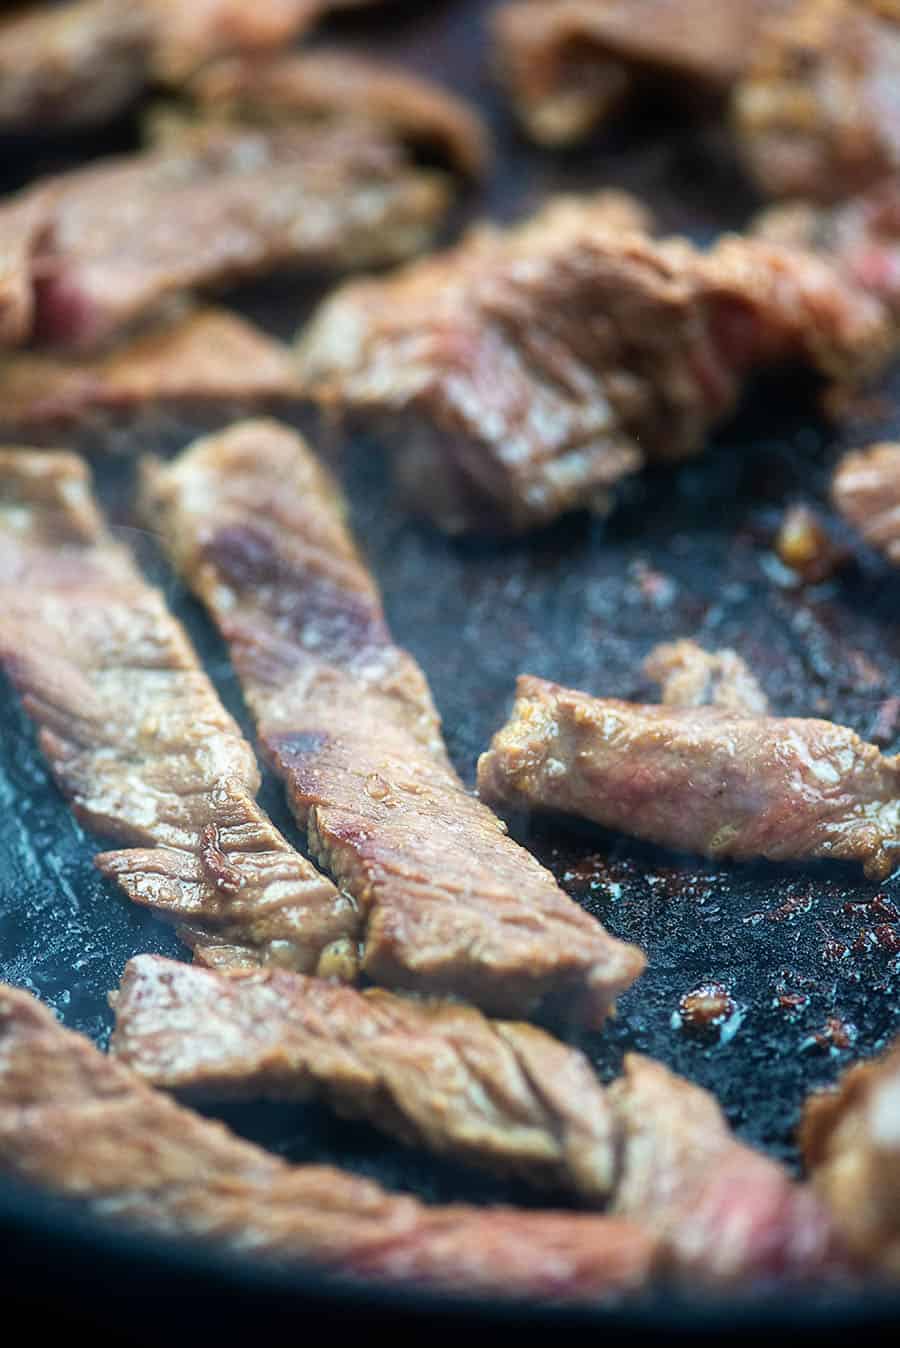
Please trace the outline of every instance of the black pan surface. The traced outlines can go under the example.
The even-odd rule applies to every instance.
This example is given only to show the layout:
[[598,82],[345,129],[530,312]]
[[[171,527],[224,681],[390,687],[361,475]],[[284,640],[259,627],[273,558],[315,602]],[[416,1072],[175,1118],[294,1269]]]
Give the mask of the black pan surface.
[[[628,486],[609,520],[578,516],[517,542],[450,541],[411,518],[395,497],[376,441],[330,445],[300,408],[290,415],[335,462],[349,492],[354,527],[382,587],[393,632],[418,657],[432,684],[455,763],[471,783],[477,756],[508,711],[516,674],[526,670],[600,694],[639,698],[650,693],[641,676],[641,660],[656,642],[684,635],[740,650],[761,677],[778,713],[831,717],[869,737],[880,726],[886,750],[900,750],[900,718],[892,729],[884,704],[900,690],[900,576],[849,538],[826,504],[829,471],[843,449],[900,431],[900,376],[857,404],[839,429],[818,418],[813,388],[791,378],[755,387],[704,456],[673,471],[649,472]],[[711,865],[561,820],[516,819],[512,830],[611,931],[646,948],[650,969],[620,1003],[618,1019],[599,1036],[556,1027],[588,1052],[604,1079],[615,1074],[624,1051],[638,1048],[715,1091],[740,1135],[796,1166],[795,1127],[806,1092],[831,1081],[854,1059],[877,1052],[900,1028],[900,883],[867,884],[855,868],[840,866]],[[703,240],[745,221],[756,205],[717,132],[680,124],[676,107],[650,109],[576,154],[544,155],[519,138],[491,81],[481,28],[489,4],[459,1],[336,22],[326,33],[434,74],[479,103],[497,134],[498,160],[491,182],[464,202],[454,226],[481,210],[506,220],[531,211],[551,192],[613,184],[635,190],[655,207],[664,226]],[[112,1018],[105,999],[129,957],[141,952],[184,953],[169,928],[126,903],[92,868],[99,841],[78,827],[49,777],[27,718],[4,683],[0,699],[0,978],[35,992],[72,1027],[105,1044]],[[238,1130],[293,1159],[336,1162],[428,1200],[551,1202],[555,1200],[403,1148],[314,1107],[240,1106],[218,1112]],[[173,452],[224,417],[208,415],[199,421],[142,419],[69,439],[91,456],[103,502],[191,632],[226,701],[250,729],[233,674],[217,637],[129,514],[133,464],[139,452]],[[712,1332],[765,1321],[817,1332],[852,1322],[886,1324],[900,1307],[866,1297],[823,1304],[814,1296],[749,1311],[750,1319],[692,1304],[566,1318],[570,1326]],[[30,1252],[62,1240],[71,1251],[94,1250],[93,1275],[112,1257],[149,1276],[166,1265],[167,1251],[147,1242],[122,1243],[34,1198],[0,1188],[0,1220],[27,1270]],[[415,1295],[359,1301],[327,1280],[277,1276],[178,1250],[176,1263],[198,1289],[219,1286],[367,1314],[432,1315],[433,1302]],[[815,587],[797,586],[771,550],[784,506],[797,500],[818,505],[837,539],[854,544],[854,558],[835,577]],[[137,127],[127,122],[104,137],[9,146],[0,163],[0,186],[9,189],[44,171],[133,143]],[[281,280],[240,291],[233,301],[275,333],[290,336],[325,287]],[[694,1031],[676,1022],[681,996],[710,981],[723,985],[735,1005],[725,1033]],[[267,781],[262,798],[280,826],[299,844],[276,785]]]

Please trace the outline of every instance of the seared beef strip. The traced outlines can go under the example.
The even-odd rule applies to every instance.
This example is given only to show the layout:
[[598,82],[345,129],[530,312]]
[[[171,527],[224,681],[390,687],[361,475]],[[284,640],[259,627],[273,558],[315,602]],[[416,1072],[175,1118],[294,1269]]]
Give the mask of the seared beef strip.
[[752,175],[767,194],[780,197],[797,196],[827,201],[850,196],[900,169],[900,26],[897,19],[860,0],[794,0],[783,15],[764,26],[745,75],[734,93],[734,119],[740,146]]
[[530,1025],[488,1020],[473,1008],[452,1003],[420,1001],[377,990],[363,992],[285,971],[260,970],[228,976],[145,954],[129,962],[113,1001],[117,1022],[111,1046],[117,1057],[153,1085],[206,1098],[326,1099],[340,1114],[364,1118],[404,1140],[496,1169],[516,1171],[530,1181],[572,1191],[596,1207],[609,1195],[615,1176],[612,1118],[604,1093],[584,1056]]
[[748,715],[711,707],[679,708],[642,705],[593,697],[527,675],[519,678],[514,714],[479,761],[478,786],[483,799],[515,808],[565,811],[662,845],[714,857],[783,860],[821,858],[860,861],[868,877],[881,880],[893,869],[900,840],[900,758],[887,758],[848,729],[822,720]]
[[50,1012],[24,992],[0,985],[0,1172],[85,1204],[96,1215],[136,1225],[167,1237],[194,1237],[228,1248],[244,1257],[311,1263],[356,1276],[436,1286],[460,1293],[605,1301],[642,1289],[655,1277],[661,1260],[654,1235],[620,1217],[463,1206],[427,1207],[411,1197],[390,1194],[372,1182],[331,1167],[291,1165],[155,1091],[84,1038],[59,1026]]
[[308,831],[311,851],[360,905],[365,922],[363,967],[374,981],[390,986],[457,995],[500,1015],[528,1015],[547,999],[596,1026],[644,967],[642,952],[615,940],[560,889],[549,872],[505,834],[505,826],[464,787],[450,765],[427,684],[415,660],[391,640],[375,583],[355,551],[336,486],[295,434],[274,422],[247,422],[197,443],[175,462],[148,472],[149,514],[181,574],[205,603],[227,641],[263,746],[286,784],[293,812]]
[[832,482],[832,498],[837,509],[862,535],[869,544],[882,551],[891,563],[900,565],[900,443],[880,443],[863,450],[847,453],[839,463]]
[[236,314],[223,309],[203,308],[157,324],[110,350],[93,356],[67,356],[48,352],[20,351],[0,355],[0,384],[3,389],[0,420],[4,429],[30,432],[87,420],[95,414],[149,410],[151,414],[164,407],[214,402],[239,406],[299,396],[296,375],[287,348]]
[[404,144],[435,154],[446,164],[471,177],[480,177],[486,170],[490,152],[487,131],[477,114],[463,101],[437,85],[403,69],[346,51],[319,49],[309,52],[295,52],[259,59],[235,57],[209,66],[194,78],[186,91],[205,117],[216,115],[244,122],[327,121],[352,116],[385,128]]
[[623,101],[646,83],[669,85],[678,102],[724,94],[742,73],[762,21],[790,0],[514,0],[499,7],[493,20],[498,62],[522,121],[533,139],[548,145],[568,144],[583,137],[619,109]]
[[801,1134],[804,1156],[815,1186],[828,1205],[847,1245],[869,1268],[900,1278],[900,1040],[886,1054],[875,1060],[855,1065],[846,1073],[836,1089],[813,1095],[807,1105]]
[[594,1207],[613,1195],[617,1213],[635,1217],[662,1237],[672,1265],[697,1285],[819,1273],[829,1258],[833,1242],[823,1208],[776,1164],[736,1140],[712,1096],[649,1060],[631,1054],[626,1060],[624,1078],[606,1092],[581,1053],[524,1024],[488,1021],[470,1007],[405,999],[382,991],[362,992],[271,969],[227,977],[152,956],[141,956],[128,963],[119,992],[111,997],[117,1015],[111,1050],[152,1085],[213,1097],[325,1098],[341,1113],[364,1117],[399,1137],[494,1168],[521,1170],[525,1179],[560,1186]]
[[129,555],[107,532],[91,497],[84,462],[72,455],[8,450],[0,452],[0,660],[40,729],[40,743],[56,779],[78,815],[88,825],[131,846],[97,858],[101,871],[116,878],[128,897],[181,924],[180,933],[200,956],[235,963],[271,963],[351,977],[357,969],[357,908],[288,844],[253,800],[260,780],[252,749],[222,705],[179,624],[169,615],[161,594],[142,580]]
[[708,652],[691,640],[684,639],[656,646],[644,663],[644,673],[660,686],[662,703],[667,706],[684,707],[713,706],[736,714],[765,715],[769,706],[767,697],[744,660],[729,648]]
[[0,281],[0,339],[11,345],[34,335],[38,340],[85,346],[101,341],[172,294],[193,288],[216,286],[285,266],[313,269],[365,266],[403,257],[427,244],[449,201],[443,176],[412,167],[396,141],[381,131],[348,121],[333,128],[291,126],[263,129],[202,125],[170,147],[100,162],[36,184],[0,207],[0,254],[6,258]]
[[602,196],[553,203],[526,226],[506,232],[478,230],[450,252],[409,266],[386,278],[349,283],[325,302],[302,338],[299,353],[302,381],[328,412],[350,415],[380,427],[394,450],[398,475],[418,506],[445,528],[523,529],[550,520],[565,510],[587,505],[646,459],[675,459],[699,452],[710,429],[732,411],[751,372],[783,362],[804,363],[829,377],[850,382],[882,364],[891,346],[891,329],[880,301],[863,293],[826,259],[756,239],[724,237],[706,254],[679,238],[658,242],[639,230],[633,211]]

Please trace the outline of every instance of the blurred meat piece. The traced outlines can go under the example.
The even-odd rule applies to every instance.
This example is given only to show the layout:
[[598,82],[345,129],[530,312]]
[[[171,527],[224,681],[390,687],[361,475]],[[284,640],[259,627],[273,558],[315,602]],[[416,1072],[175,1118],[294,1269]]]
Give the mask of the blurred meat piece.
[[660,686],[662,704],[679,708],[711,706],[738,714],[765,715],[769,706],[767,697],[745,661],[731,648],[708,652],[692,640],[682,639],[656,646],[644,662],[644,674]]
[[484,799],[513,808],[567,812],[673,849],[742,860],[760,857],[776,861],[822,858],[860,862],[869,878],[884,879],[894,867],[900,842],[900,758],[887,758],[848,729],[822,720],[746,715],[712,707],[671,708],[600,699],[527,675],[519,677],[513,715],[478,762],[478,788]]
[[490,152],[487,131],[477,114],[463,101],[442,88],[403,69],[346,51],[318,49],[260,59],[234,58],[211,65],[192,80],[186,92],[203,116],[269,125],[292,121],[331,121],[350,117],[383,127],[402,143],[476,179],[486,171]]
[[645,966],[641,951],[615,940],[560,889],[550,872],[508,837],[498,817],[466,790],[450,764],[427,682],[415,660],[392,642],[374,580],[361,560],[344,521],[345,506],[336,486],[297,435],[273,421],[244,422],[197,442],[171,465],[151,464],[146,475],[147,520],[157,529],[177,569],[210,610],[227,643],[262,744],[287,787],[291,808],[308,833],[310,851],[359,903],[365,925],[364,971],[375,981],[391,987],[464,998],[497,1015],[528,1016],[544,1005],[596,1026]]
[[0,357],[0,381],[3,391],[0,422],[5,431],[37,432],[75,423],[83,425],[96,416],[122,411],[155,413],[159,409],[210,403],[239,407],[298,396],[298,384],[288,349],[247,321],[226,309],[199,309],[155,325],[109,350],[93,356],[69,356],[33,351],[12,352]]
[[597,1207],[608,1196],[616,1176],[612,1122],[604,1092],[584,1055],[524,1023],[490,1021],[470,1006],[400,997],[381,990],[360,991],[273,969],[225,975],[145,954],[129,961],[113,1002],[117,1023],[111,1045],[116,1056],[153,1085],[210,1099],[249,1098],[292,1099],[323,1098],[342,1115],[365,1118],[401,1139],[496,1170],[517,1172],[531,1182],[574,1192]]
[[356,906],[289,845],[254,801],[260,778],[253,752],[219,699],[180,626],[168,612],[161,594],[142,579],[126,550],[110,538],[92,498],[84,462],[73,455],[12,450],[0,451],[0,661],[39,728],[39,742],[59,785],[83,823],[130,846],[97,858],[101,871],[117,880],[128,897],[179,924],[179,934],[203,959],[210,950],[218,963],[272,963],[352,977],[357,968]]
[[832,482],[832,496],[835,506],[849,523],[860,532],[865,541],[882,552],[894,565],[900,565],[900,443],[881,443],[859,451],[848,453],[839,463]]
[[855,0],[796,0],[762,29],[747,72],[734,93],[734,122],[745,161],[762,190],[775,197],[804,197],[823,202],[848,197],[900,170],[900,23],[876,4]]
[[865,1266],[895,1279],[900,1277],[900,1043],[896,1043],[883,1057],[851,1067],[836,1089],[813,1095],[807,1104],[801,1135],[804,1156],[815,1187],[827,1204],[844,1239]]
[[493,26],[498,64],[524,126],[535,140],[548,145],[566,144],[579,140],[614,113],[627,97],[647,86],[668,86],[680,104],[724,94],[743,72],[762,20],[784,7],[790,0],[515,0],[496,9]]
[[614,483],[649,460],[678,459],[701,451],[708,431],[733,410],[751,372],[783,363],[808,365],[829,378],[850,383],[885,363],[894,336],[880,301],[861,292],[832,262],[803,251],[730,235],[704,254],[682,239],[653,240],[636,211],[620,194],[602,195],[555,200],[530,222],[510,230],[477,229],[455,248],[387,276],[346,284],[324,303],[299,341],[299,362],[303,383],[329,414],[357,417],[392,446],[397,476],[417,507],[446,529],[520,530],[547,522],[566,510],[596,504]]
[[99,162],[40,182],[0,206],[0,230],[5,262],[0,278],[0,334],[9,344],[34,336],[40,341],[85,347],[103,341],[174,293],[224,284],[284,267],[322,270],[371,265],[404,257],[428,243],[449,202],[444,177],[412,166],[397,143],[380,131],[349,122],[330,128],[287,126],[269,129],[200,126],[172,147]]
[[830,577],[846,557],[846,550],[839,547],[830,536],[822,519],[811,507],[802,503],[796,503],[785,510],[775,542],[775,551],[780,560],[805,583],[817,584]]
[[82,1203],[97,1215],[169,1237],[193,1238],[231,1249],[242,1258],[317,1265],[360,1277],[444,1289],[458,1294],[609,1301],[643,1289],[655,1278],[662,1262],[656,1238],[625,1219],[600,1215],[455,1206],[426,1206],[411,1197],[390,1194],[371,1181],[331,1167],[290,1164],[159,1094],[84,1038],[60,1027],[50,1012],[25,993],[0,984],[0,1173]]

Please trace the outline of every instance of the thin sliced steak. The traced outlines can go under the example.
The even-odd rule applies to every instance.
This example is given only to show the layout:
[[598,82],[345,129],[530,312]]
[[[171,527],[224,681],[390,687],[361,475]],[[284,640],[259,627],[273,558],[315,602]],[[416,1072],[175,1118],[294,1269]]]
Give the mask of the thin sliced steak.
[[833,1213],[834,1220],[851,1249],[867,1267],[896,1279],[900,1276],[900,1040],[880,1058],[851,1067],[835,1089],[813,1095],[807,1103],[801,1134],[804,1156],[815,1187]]
[[900,566],[900,443],[883,443],[846,454],[839,463],[832,482],[832,498],[836,507],[848,522],[859,531],[867,543],[883,552],[891,563]]
[[97,415],[122,411],[154,413],[162,408],[211,403],[242,407],[299,396],[298,383],[288,349],[245,319],[224,309],[202,308],[157,324],[101,354],[80,356],[21,350],[0,356],[0,381],[3,391],[0,419],[3,429],[29,432],[87,421]]
[[80,1202],[95,1214],[167,1236],[201,1239],[248,1257],[313,1264],[356,1276],[436,1286],[459,1293],[605,1301],[645,1288],[660,1266],[658,1241],[625,1219],[596,1215],[462,1206],[428,1207],[410,1197],[390,1194],[374,1183],[331,1167],[291,1165],[158,1093],[82,1037],[60,1027],[50,1012],[26,993],[0,985],[0,1172]]
[[553,202],[528,224],[508,231],[477,230],[451,251],[409,266],[384,278],[346,284],[324,303],[299,341],[302,381],[329,416],[357,418],[393,449],[396,472],[416,505],[446,529],[525,529],[604,498],[611,485],[649,460],[677,459],[701,452],[710,429],[731,413],[752,372],[781,364],[802,365],[840,383],[851,383],[883,365],[893,346],[893,330],[880,300],[865,293],[826,258],[754,238],[724,237],[706,254],[680,238],[659,242],[640,229],[636,211],[604,195]]
[[546,145],[565,145],[580,139],[620,110],[624,101],[648,87],[667,89],[680,106],[725,93],[742,72],[762,21],[788,0],[515,0],[500,6],[492,16],[497,62],[519,116],[532,138]]
[[84,462],[72,455],[9,450],[0,452],[0,660],[40,730],[39,741],[58,783],[85,824],[130,846],[101,856],[97,864],[134,900],[179,923],[180,935],[203,957],[222,963],[272,963],[349,977],[357,972],[357,907],[285,841],[254,801],[260,778],[252,749],[222,705],[179,624],[169,614],[161,594],[142,580],[126,550],[111,540],[93,503]]
[[145,954],[129,961],[113,1002],[117,1022],[110,1049],[152,1085],[205,1098],[324,1099],[343,1115],[365,1118],[405,1141],[571,1192],[597,1207],[608,1197],[616,1176],[611,1114],[602,1089],[583,1054],[524,1023],[489,1021],[472,1007],[400,997],[381,990],[359,991],[285,971],[261,970],[228,976]]
[[483,799],[516,809],[565,811],[672,849],[743,860],[760,857],[778,861],[823,858],[861,862],[869,878],[884,879],[894,867],[900,842],[900,758],[887,758],[848,729],[822,720],[746,715],[712,707],[682,708],[651,706],[595,697],[526,675],[519,678],[513,716],[479,760],[478,785]]
[[768,700],[758,681],[743,659],[731,648],[708,652],[690,639],[683,639],[655,647],[644,663],[644,672],[654,682],[660,685],[662,705],[677,707],[713,706],[736,714],[765,715],[769,708]]
[[428,686],[416,662],[393,644],[373,579],[355,552],[336,487],[297,435],[273,422],[246,422],[197,443],[170,466],[155,465],[147,474],[148,517],[158,528],[177,568],[209,609],[229,647],[262,744],[285,782],[294,815],[307,827],[311,851],[361,906],[365,923],[364,971],[382,985],[457,995],[498,1014],[527,1015],[549,998],[595,1026],[644,967],[642,952],[613,939],[558,887],[552,876],[511,839],[495,815],[465,789],[449,763]]
[[490,145],[487,130],[474,109],[439,85],[394,66],[339,49],[317,49],[311,52],[293,52],[263,59],[233,58],[206,68],[192,80],[187,92],[203,115],[271,124],[292,121],[331,121],[352,116],[386,128],[401,142],[436,156],[455,170],[476,178],[482,176],[489,165]]
[[875,5],[853,0],[794,0],[785,13],[764,26],[734,97],[734,124],[745,163],[763,191],[772,196],[830,201],[855,194],[900,169],[900,23]]
[[[0,210],[0,334],[9,344],[28,338],[77,346],[95,345],[175,293],[226,284],[282,267],[321,269],[367,266],[405,257],[428,243],[450,200],[445,177],[413,166],[398,143],[385,132],[349,121],[332,127],[286,126],[265,129],[199,125],[171,146],[95,163],[40,182],[4,203]],[[23,316],[5,294],[12,287],[30,303]]]
[[515,1169],[535,1184],[551,1183],[594,1207],[611,1199],[619,1216],[634,1216],[661,1238],[672,1266],[692,1284],[751,1284],[759,1279],[819,1275],[836,1251],[825,1210],[809,1192],[792,1183],[784,1168],[737,1141],[712,1096],[645,1057],[628,1056],[624,1077],[609,1090],[602,1088],[582,1054],[528,1025],[488,1020],[469,1007],[407,999],[381,991],[362,993],[278,970],[225,976],[148,955],[128,962],[119,992],[111,996],[117,1015],[111,1050],[154,1086],[215,1098],[323,1098],[342,1114],[363,1117],[406,1140],[499,1170]]

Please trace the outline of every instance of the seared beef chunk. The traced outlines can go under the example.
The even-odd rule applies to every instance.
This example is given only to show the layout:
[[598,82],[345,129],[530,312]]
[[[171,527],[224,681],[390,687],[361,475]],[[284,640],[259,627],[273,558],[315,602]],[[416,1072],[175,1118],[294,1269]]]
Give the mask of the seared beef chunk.
[[794,0],[785,13],[764,26],[745,76],[735,91],[734,116],[739,142],[749,168],[763,190],[773,196],[797,196],[827,201],[851,195],[900,170],[900,24],[876,5],[855,0]]
[[884,878],[893,869],[900,840],[900,758],[887,758],[848,729],[822,720],[778,718],[725,711],[714,707],[670,708],[596,698],[529,676],[521,676],[512,717],[479,760],[478,785],[484,799],[516,808],[566,811],[665,846],[715,857],[780,860],[823,858],[860,861],[870,878]]
[[392,643],[374,581],[354,550],[336,487],[296,435],[272,422],[248,422],[199,442],[171,466],[158,466],[148,476],[150,515],[181,573],[207,606],[227,641],[263,745],[285,783],[296,818],[307,827],[311,851],[358,902],[365,918],[364,972],[387,986],[458,995],[499,1014],[528,1015],[548,997],[592,1025],[600,1024],[618,994],[636,978],[645,963],[640,950],[614,940],[558,887],[550,873],[505,834],[505,826],[465,789],[449,763],[426,680],[412,657]]
[[220,116],[239,121],[269,124],[290,121],[331,121],[352,116],[387,129],[401,142],[438,157],[442,162],[469,176],[478,177],[486,170],[490,147],[485,127],[470,106],[441,87],[401,69],[345,51],[318,49],[257,59],[235,57],[218,63],[199,73],[189,86],[188,94],[204,116]]
[[69,356],[33,351],[11,352],[0,358],[0,382],[3,390],[0,421],[5,430],[36,431],[93,418],[94,414],[147,411],[152,414],[161,408],[213,402],[239,406],[298,396],[297,380],[287,348],[227,309],[195,309],[170,321],[163,321],[108,351],[92,356]]
[[523,529],[590,502],[646,459],[674,459],[699,452],[710,429],[733,409],[751,371],[783,362],[804,363],[832,378],[850,381],[881,364],[890,348],[889,325],[880,301],[864,294],[827,260],[757,239],[724,237],[706,254],[680,239],[657,242],[639,229],[639,215],[620,198],[600,197],[554,202],[526,226],[508,231],[477,230],[455,249],[384,278],[347,284],[326,301],[300,343],[303,382],[326,409],[380,424],[396,451],[397,472],[419,506],[450,532],[469,527]]
[[660,686],[662,704],[667,706],[682,707],[712,706],[738,714],[763,715],[768,711],[768,699],[745,661],[732,650],[725,649],[709,652],[691,640],[683,639],[675,642],[662,644],[654,648],[644,665],[644,673]]
[[80,818],[92,828],[136,847],[98,857],[99,868],[116,879],[130,898],[181,924],[180,932],[200,957],[240,963],[271,963],[350,976],[356,971],[357,908],[285,841],[253,800],[260,781],[255,756],[204,674],[182,628],[169,614],[160,593],[142,581],[127,552],[108,535],[92,500],[84,463],[72,455],[0,451],[0,659],[40,729],[40,743],[57,781]]
[[583,1056],[529,1025],[488,1021],[469,1007],[404,999],[382,991],[362,993],[284,972],[264,971],[226,977],[151,956],[130,961],[115,1001],[114,1053],[153,1085],[210,1097],[326,1098],[342,1113],[365,1117],[399,1137],[499,1169],[519,1168],[527,1180],[561,1186],[588,1204],[599,1205],[612,1196],[616,1213],[637,1218],[663,1240],[668,1262],[695,1286],[821,1273],[834,1244],[823,1208],[809,1192],[795,1186],[781,1167],[736,1140],[712,1096],[646,1058],[628,1056],[623,1080],[603,1090]]
[[900,443],[880,443],[863,450],[849,453],[840,461],[832,483],[832,498],[837,509],[858,530],[869,544],[882,551],[893,564],[900,565]]
[[667,86],[678,103],[725,93],[742,73],[762,21],[790,0],[514,0],[497,9],[494,25],[499,65],[525,127],[536,141],[553,146],[577,141],[617,111],[625,99],[647,84]]
[[348,121],[332,128],[291,126],[263,129],[202,125],[167,148],[100,162],[36,184],[0,208],[0,229],[5,265],[0,277],[0,339],[9,345],[29,338],[84,347],[101,341],[175,292],[227,283],[285,266],[314,269],[362,266],[404,257],[427,243],[449,200],[443,176],[413,167],[389,134]]
[[59,1027],[50,1012],[24,992],[0,985],[0,1171],[85,1204],[92,1212],[168,1236],[194,1237],[229,1248],[241,1255],[292,1263],[306,1261],[352,1275],[436,1286],[460,1293],[605,1301],[642,1289],[654,1278],[661,1260],[654,1235],[620,1217],[463,1206],[427,1207],[411,1197],[392,1195],[374,1183],[331,1167],[291,1165],[157,1093],[119,1063],[102,1055],[85,1038]]
[[77,0],[72,4],[20,6],[0,18],[0,130],[40,127],[72,128],[104,122],[137,98],[145,83],[152,40],[151,18],[143,5],[114,0]]
[[867,1267],[900,1278],[900,1040],[880,1059],[852,1066],[835,1090],[815,1094],[808,1102],[802,1130],[802,1148],[816,1188],[830,1208],[835,1221],[849,1247]]
[[342,1114],[365,1118],[401,1138],[496,1169],[519,1171],[528,1180],[572,1191],[596,1206],[608,1196],[615,1178],[611,1114],[603,1092],[584,1056],[538,1029],[522,1023],[489,1021],[473,1008],[446,1002],[421,1001],[374,989],[363,993],[317,979],[270,969],[227,976],[147,955],[129,961],[114,1001],[117,1023],[111,1046],[117,1057],[154,1085],[210,1098],[302,1099],[314,1095],[329,1101]]

